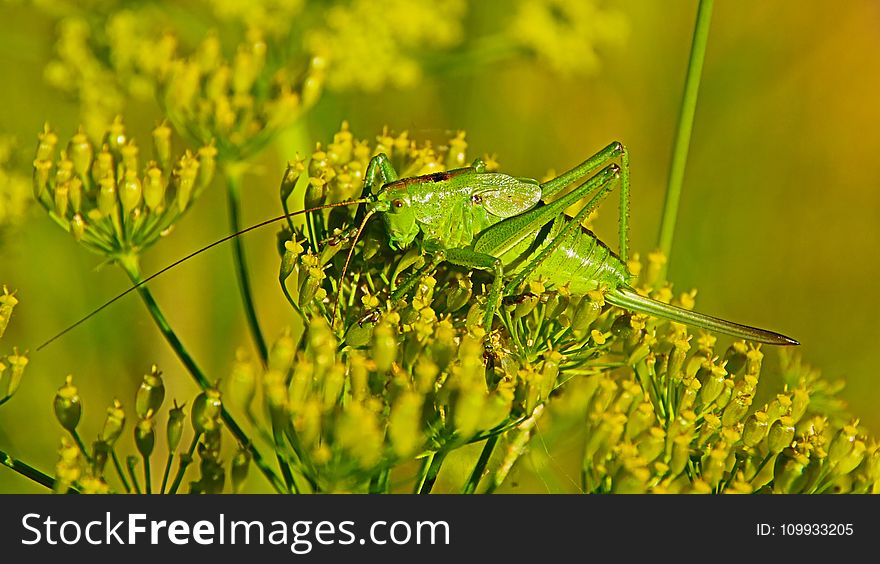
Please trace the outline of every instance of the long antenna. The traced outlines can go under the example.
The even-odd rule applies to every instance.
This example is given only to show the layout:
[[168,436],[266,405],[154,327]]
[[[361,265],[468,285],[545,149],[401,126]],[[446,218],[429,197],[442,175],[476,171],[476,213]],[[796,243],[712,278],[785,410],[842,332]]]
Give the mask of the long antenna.
[[324,209],[367,203],[367,199],[359,199],[350,201],[327,204],[284,214],[261,222],[224,237],[195,251],[175,261],[112,298],[88,314],[38,346],[34,351],[39,351],[91,318],[98,313],[128,294],[184,262],[210,249],[234,238],[254,230],[291,217]]
[[337,290],[331,320],[331,326],[334,325],[341,295],[342,282],[344,279],[357,242],[361,235],[369,218],[376,212],[373,210],[369,210],[362,221],[352,243],[346,258],[339,281],[339,287]]

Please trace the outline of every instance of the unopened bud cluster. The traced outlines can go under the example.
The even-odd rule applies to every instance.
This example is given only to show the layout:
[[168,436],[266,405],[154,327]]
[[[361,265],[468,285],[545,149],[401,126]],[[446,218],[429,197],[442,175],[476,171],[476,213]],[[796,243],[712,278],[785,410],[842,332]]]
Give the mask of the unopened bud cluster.
[[33,174],[34,196],[56,222],[76,239],[94,252],[113,258],[139,253],[168,232],[210,183],[214,174],[216,149],[210,145],[200,148],[195,155],[188,151],[176,160],[172,159],[171,130],[164,123],[155,128],[152,135],[153,159],[145,160],[137,143],[127,135],[123,123],[118,118],[108,127],[100,143],[93,142],[81,129],[65,144],[60,144],[58,135],[47,125],[39,135]]

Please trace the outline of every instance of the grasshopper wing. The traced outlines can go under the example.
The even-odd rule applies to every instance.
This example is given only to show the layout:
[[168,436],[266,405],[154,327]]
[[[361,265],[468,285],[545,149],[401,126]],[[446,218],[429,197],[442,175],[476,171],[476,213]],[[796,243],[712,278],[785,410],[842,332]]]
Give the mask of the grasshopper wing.
[[532,208],[540,201],[542,191],[538,182],[532,179],[518,178],[499,173],[486,173],[476,176],[477,184],[474,188],[474,195],[479,196],[486,211],[493,215],[503,218],[511,217],[522,213]]

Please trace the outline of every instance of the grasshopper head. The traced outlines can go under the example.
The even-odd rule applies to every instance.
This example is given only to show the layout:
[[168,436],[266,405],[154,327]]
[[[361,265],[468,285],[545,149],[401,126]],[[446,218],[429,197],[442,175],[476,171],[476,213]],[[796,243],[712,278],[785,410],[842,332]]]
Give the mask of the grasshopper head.
[[413,208],[411,198],[405,189],[389,185],[378,193],[376,201],[367,208],[381,213],[388,231],[391,247],[398,249],[404,249],[412,243],[419,232],[419,228]]

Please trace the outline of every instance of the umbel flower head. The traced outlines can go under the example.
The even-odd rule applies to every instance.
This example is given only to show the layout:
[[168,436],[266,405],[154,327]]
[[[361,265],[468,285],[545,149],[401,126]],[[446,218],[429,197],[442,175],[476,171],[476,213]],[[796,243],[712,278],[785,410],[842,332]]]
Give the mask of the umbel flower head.
[[[540,440],[575,430],[583,434],[579,487],[584,492],[876,492],[878,446],[858,423],[832,410],[835,390],[793,357],[783,356],[782,371],[786,385],[769,403],[757,404],[765,351],[740,340],[723,349],[710,334],[691,335],[684,325],[610,306],[600,289],[580,296],[546,281],[532,280],[504,299],[493,327],[479,326],[490,276],[442,262],[430,262],[416,247],[403,252],[391,249],[381,220],[368,223],[355,244],[354,236],[360,227],[355,205],[307,214],[304,225],[290,223],[284,237],[279,279],[291,305],[307,326],[297,347],[286,334],[276,344],[262,378],[266,407],[276,428],[287,429],[300,471],[314,491],[367,491],[384,483],[382,476],[413,458],[424,461],[422,473],[408,475],[417,489],[433,480],[442,460],[469,443],[497,440],[499,451],[484,468],[489,478],[466,485],[465,491],[493,491],[501,485],[518,459],[527,454],[541,417],[550,419]],[[358,196],[366,166],[373,155],[386,152],[401,178],[463,166],[469,161],[463,132],[435,145],[384,131],[372,141],[356,140],[345,123],[331,142],[290,163],[280,188],[283,202],[296,190],[304,190],[307,207],[350,199]],[[634,256],[630,271],[640,274],[639,291],[686,308],[694,308],[695,292],[676,293],[656,276],[664,257],[652,252],[644,265]],[[229,391],[239,409],[250,410],[258,368],[239,357]],[[393,290],[408,287],[400,300],[391,299]],[[343,275],[351,244],[356,245]]]
[[64,145],[59,145],[58,135],[47,125],[39,135],[33,178],[34,196],[56,222],[77,240],[92,251],[112,259],[138,254],[168,232],[210,183],[214,174],[216,149],[208,144],[194,154],[188,151],[174,161],[171,156],[171,131],[167,125],[161,124],[154,129],[152,142],[154,159],[143,163],[138,144],[127,136],[121,119],[117,118],[109,127],[99,143],[93,142],[81,129]]
[[175,58],[170,65],[169,70],[160,80],[160,97],[165,113],[179,131],[198,143],[216,142],[221,160],[243,160],[257,152],[317,100],[323,83],[324,61],[317,57],[311,58],[306,66],[298,69],[275,61],[269,50],[269,45],[260,32],[252,30],[230,59],[224,56],[219,38],[214,34],[208,34],[190,58]]

